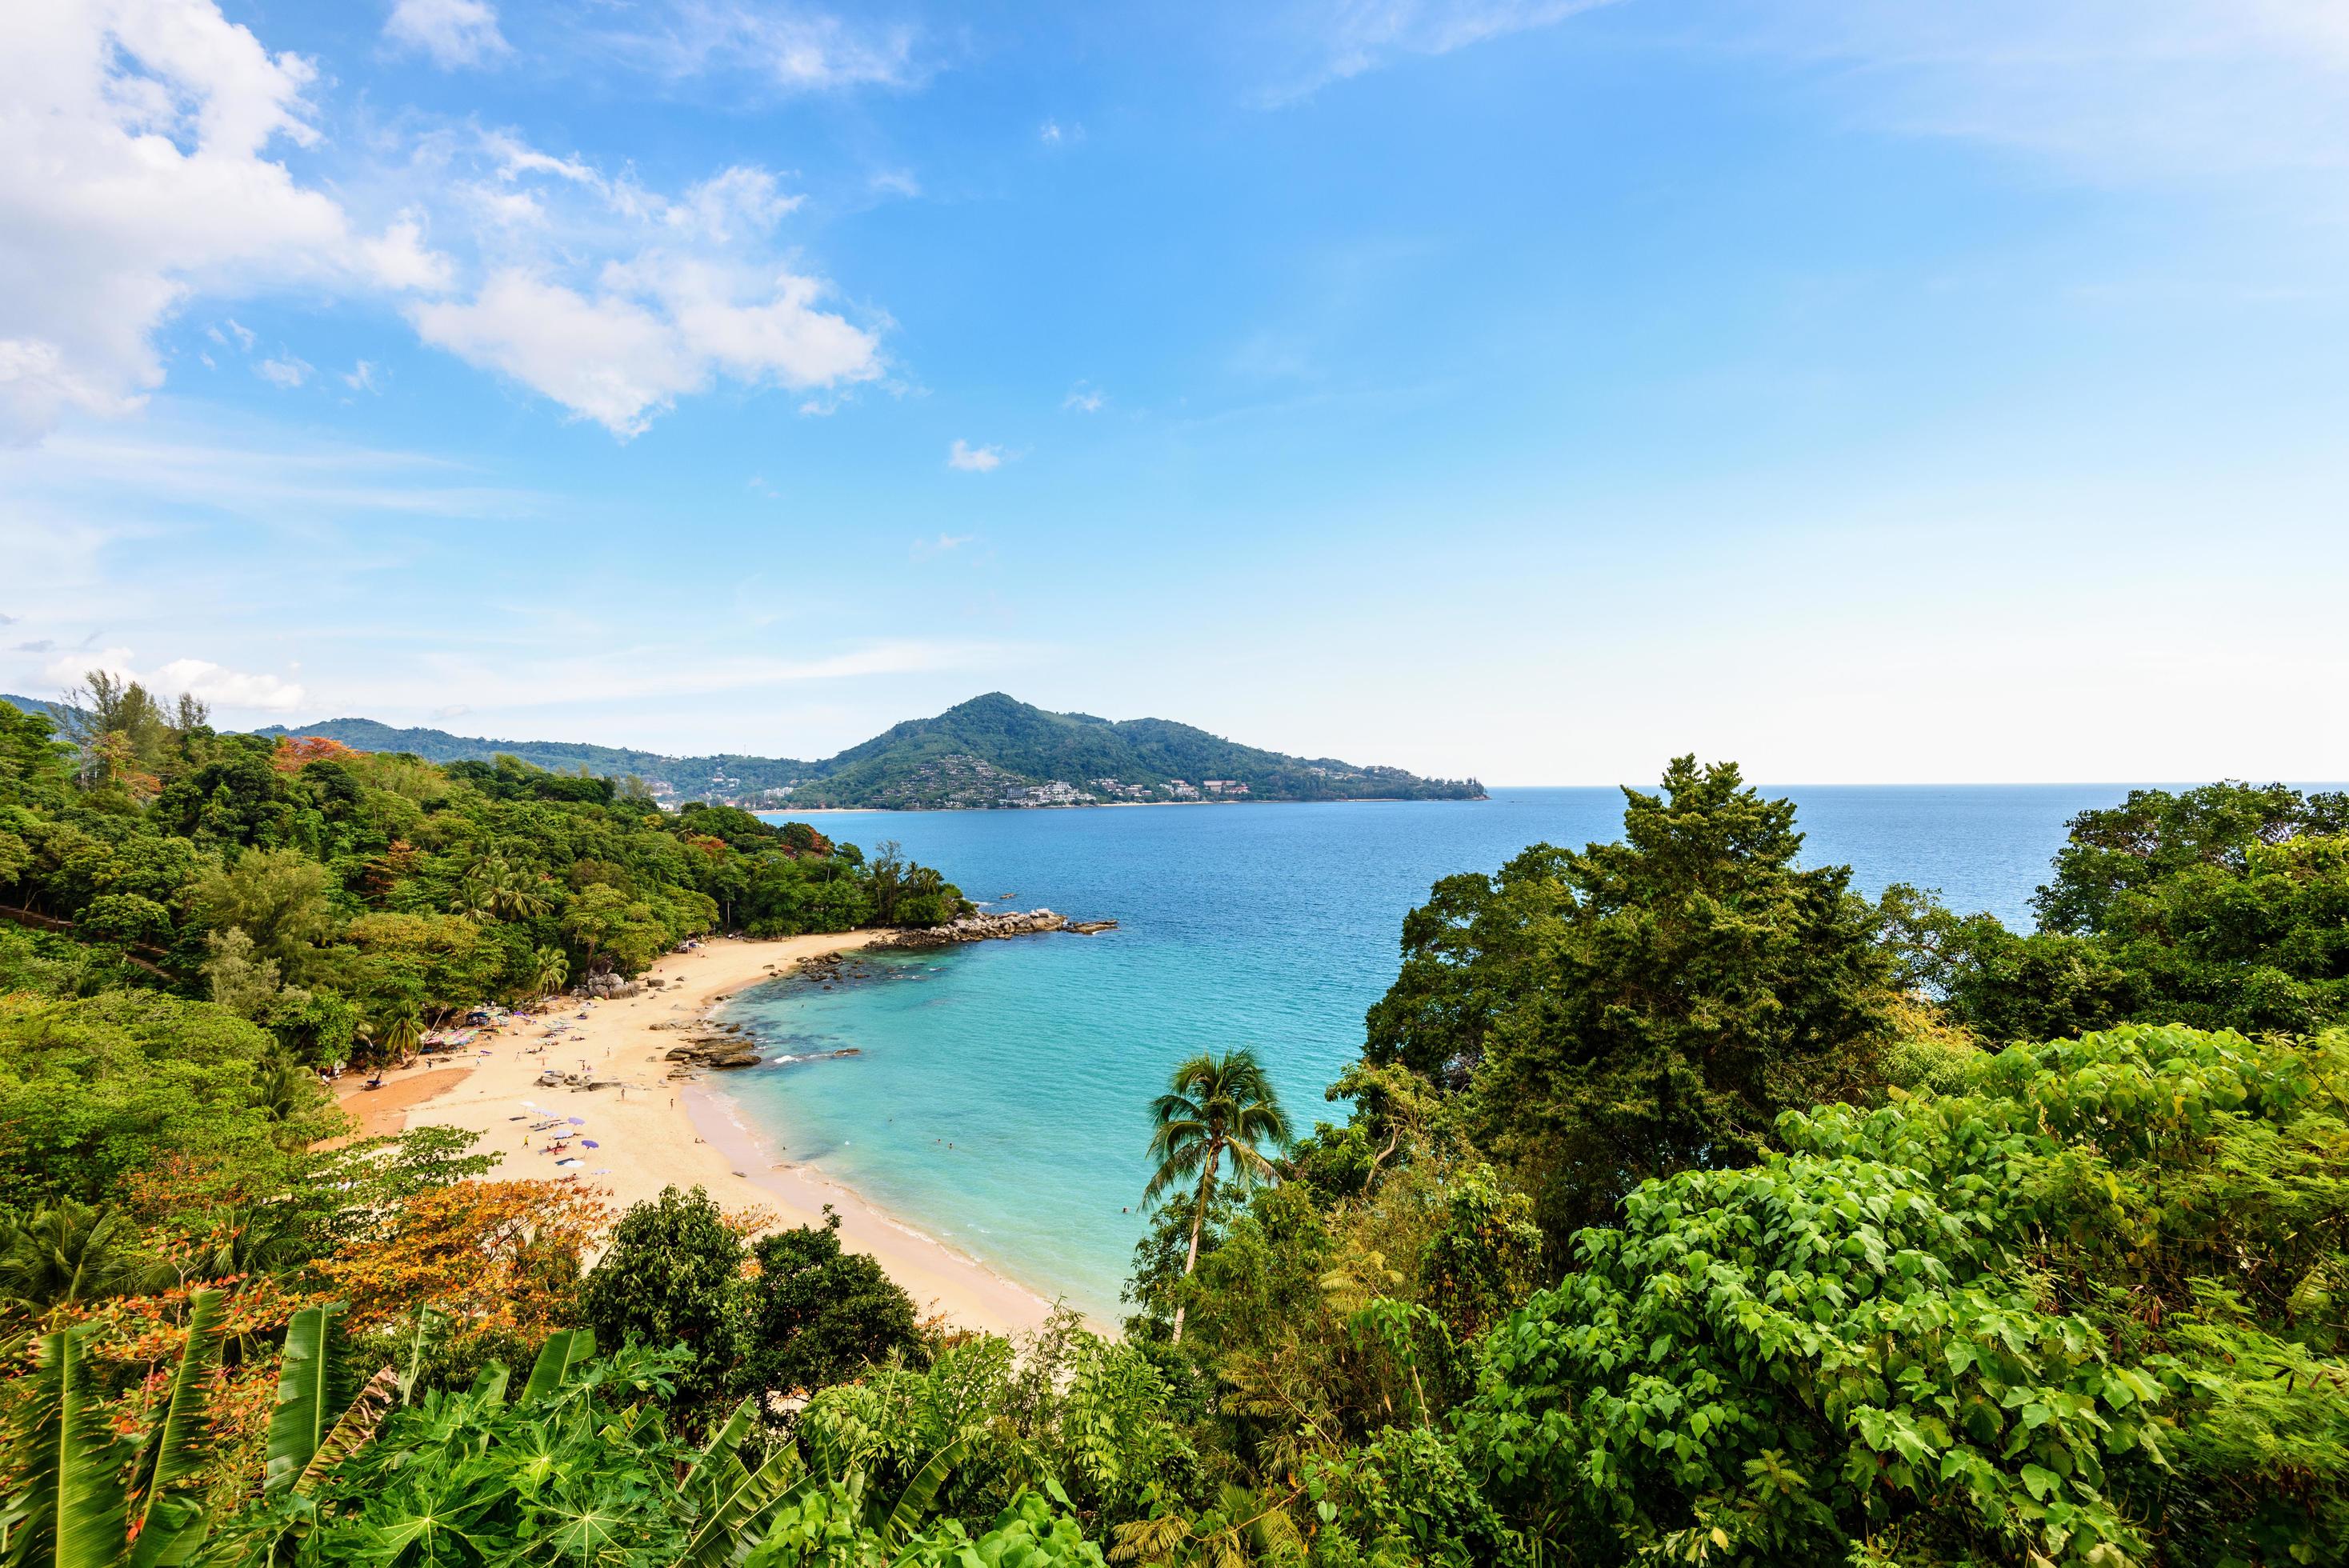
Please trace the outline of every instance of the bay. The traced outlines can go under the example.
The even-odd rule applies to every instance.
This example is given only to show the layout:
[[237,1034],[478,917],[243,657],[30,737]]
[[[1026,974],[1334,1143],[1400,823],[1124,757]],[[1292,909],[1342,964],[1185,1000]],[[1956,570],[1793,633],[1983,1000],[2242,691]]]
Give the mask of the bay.
[[[1267,1064],[1298,1130],[1342,1116],[1322,1089],[1360,1047],[1363,1015],[1394,976],[1401,918],[1443,875],[1496,868],[1530,842],[1576,845],[1619,837],[1623,797],[1613,789],[1516,789],[1483,802],[1392,802],[1002,811],[830,812],[812,819],[823,832],[867,849],[890,839],[993,908],[1050,907],[1073,918],[1118,920],[1119,929],[1092,937],[1051,934],[859,961],[864,977],[824,985],[786,979],[745,992],[729,1007],[775,1058],[717,1084],[787,1160],[814,1166],[912,1226],[962,1248],[1014,1279],[1110,1322],[1139,1234],[1150,1103],[1175,1063],[1200,1049],[1251,1046]],[[1960,911],[1985,909],[2021,929],[2072,814],[2122,799],[2127,785],[1793,788],[1808,864],[1847,863],[1868,895],[1895,881],[1933,888]]]

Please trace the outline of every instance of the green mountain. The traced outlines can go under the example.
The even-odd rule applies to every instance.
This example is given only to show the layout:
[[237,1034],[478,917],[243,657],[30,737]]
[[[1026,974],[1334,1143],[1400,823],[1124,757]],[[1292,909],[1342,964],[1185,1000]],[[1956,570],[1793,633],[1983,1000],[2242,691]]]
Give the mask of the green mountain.
[[1154,717],[1115,722],[1088,715],[1050,712],[992,692],[928,718],[907,721],[813,768],[790,798],[793,804],[895,807],[979,807],[1224,798],[1279,800],[1367,799],[1478,799],[1485,793],[1475,780],[1433,780],[1390,768],[1362,767],[1332,758],[1305,758],[1240,745],[1190,726]]
[[48,717],[60,725],[78,710],[63,704],[12,694],[0,693],[0,702],[5,702],[26,713]]
[[1428,780],[1400,769],[1284,755],[1228,741],[1193,727],[1153,717],[1114,722],[1087,715],[1052,713],[992,692],[928,718],[906,721],[825,761],[724,755],[683,758],[587,744],[466,738],[432,728],[396,728],[365,718],[339,718],[295,728],[269,727],[259,735],[320,735],[362,750],[409,752],[435,762],[511,755],[543,769],[641,778],[663,799],[814,806],[983,808],[1193,799],[1479,799],[1485,791],[1475,780]]

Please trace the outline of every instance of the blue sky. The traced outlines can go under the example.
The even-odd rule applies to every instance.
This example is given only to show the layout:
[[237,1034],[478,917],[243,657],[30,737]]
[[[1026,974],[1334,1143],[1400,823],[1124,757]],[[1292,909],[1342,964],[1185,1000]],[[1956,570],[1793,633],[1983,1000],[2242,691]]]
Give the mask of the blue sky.
[[360,715],[494,735],[815,756],[988,688],[1059,708],[1183,718],[1259,745],[1518,783],[1637,780],[1687,749],[1790,781],[2349,777],[2344,347],[2349,349],[2349,20],[2321,0],[1970,5],[1396,3],[840,7],[739,0],[360,0],[331,6],[205,0],[69,0],[0,18],[0,688],[47,695],[94,663],[199,692],[232,724]]

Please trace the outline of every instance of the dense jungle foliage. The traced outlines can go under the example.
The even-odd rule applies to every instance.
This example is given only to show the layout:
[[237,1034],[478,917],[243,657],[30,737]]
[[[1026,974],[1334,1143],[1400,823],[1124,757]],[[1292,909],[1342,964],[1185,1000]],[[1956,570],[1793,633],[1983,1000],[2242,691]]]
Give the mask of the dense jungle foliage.
[[409,756],[358,753],[329,742],[213,734],[199,707],[169,712],[142,690],[95,675],[74,745],[52,738],[48,722],[0,702],[0,916],[22,931],[70,936],[69,944],[14,943],[10,963],[63,966],[44,987],[90,996],[121,986],[202,996],[261,1027],[294,1058],[318,1064],[411,1041],[414,1023],[487,1002],[525,1002],[600,970],[635,975],[686,938],[718,930],[767,935],[942,922],[963,910],[962,896],[934,870],[832,843],[801,822],[774,828],[735,808],[694,805],[670,815],[606,779],[550,773],[509,759],[431,766]]
[[[216,980],[218,932],[244,932],[275,988],[340,999],[374,952],[348,931],[408,881],[441,891],[438,917],[460,920],[477,824],[545,820],[663,899],[722,902],[723,882],[652,875],[705,837],[750,866],[833,867],[876,909],[893,893],[845,852],[710,813],[656,822],[585,781],[515,769],[449,773],[394,824],[420,858],[379,896],[365,874],[383,847],[337,849],[329,777],[373,790],[398,758],[312,759],[284,772],[244,841],[163,830],[168,769],[146,784],[17,729],[0,794],[24,865],[67,823],[108,844],[172,841],[188,858],[160,925],[127,934],[47,868],[17,907],[72,927],[0,929],[0,1324],[10,1338],[7,1561],[84,1564],[2276,1564],[2349,1562],[2349,969],[2340,802],[2226,784],[2081,817],[2025,936],[1897,888],[1871,903],[1839,868],[1805,867],[1792,809],[1689,758],[1628,800],[1620,843],[1528,850],[1497,874],[1449,877],[1403,923],[1402,965],[1322,1122],[1300,1138],[1245,1047],[1181,1063],[1153,1110],[1157,1227],[1137,1252],[1123,1335],[1061,1316],[1019,1345],[930,1321],[829,1225],[771,1233],[694,1191],[610,1215],[581,1190],[507,1179],[447,1131],[321,1148],[339,1122],[297,1056],[316,1041]],[[265,853],[328,870],[324,915],[271,923],[282,899],[202,892]],[[502,852],[561,906],[483,923],[554,921],[543,944],[584,965],[611,956],[564,923],[587,883],[516,847]],[[199,725],[171,727],[171,756],[213,758]],[[738,889],[734,922],[776,918]]]

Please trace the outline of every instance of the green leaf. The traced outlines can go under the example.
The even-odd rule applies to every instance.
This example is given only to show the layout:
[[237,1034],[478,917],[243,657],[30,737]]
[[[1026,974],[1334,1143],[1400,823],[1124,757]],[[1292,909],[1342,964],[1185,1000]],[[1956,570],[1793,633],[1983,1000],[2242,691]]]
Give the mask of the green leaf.
[[225,1309],[226,1295],[215,1288],[196,1291],[190,1299],[186,1342],[173,1375],[164,1414],[150,1441],[153,1460],[140,1468],[143,1482],[131,1562],[134,1568],[161,1568],[184,1563],[201,1542],[207,1523],[186,1482],[203,1462],[202,1442],[209,1416],[206,1382],[219,1359],[221,1344],[218,1328]]
[[336,1328],[344,1308],[334,1304],[303,1309],[290,1319],[282,1357],[276,1402],[269,1422],[264,1491],[276,1491],[293,1483],[316,1453],[341,1408],[335,1397],[338,1381]]
[[880,1531],[885,1545],[895,1547],[913,1533],[930,1509],[937,1492],[955,1465],[959,1463],[970,1446],[968,1433],[940,1449],[908,1485]]
[[400,1382],[393,1367],[388,1366],[380,1369],[359,1392],[305,1464],[295,1484],[295,1493],[308,1495],[319,1481],[367,1442],[391,1406]]
[[758,1522],[775,1506],[813,1486],[814,1477],[805,1474],[796,1449],[787,1445],[780,1448],[760,1470],[724,1491],[691,1535],[674,1568],[718,1568],[733,1555],[738,1546],[754,1545],[759,1535]]
[[97,1327],[87,1324],[39,1337],[30,1398],[16,1410],[14,1449],[21,1484],[9,1510],[11,1562],[52,1564],[56,1568],[104,1568],[117,1562],[125,1543],[128,1503],[119,1478],[129,1445],[110,1429],[99,1402],[84,1342]]
[[408,1366],[399,1381],[399,1402],[404,1408],[412,1399],[420,1374],[424,1357],[445,1335],[452,1320],[447,1312],[429,1305],[419,1306],[410,1338]]
[[544,1343],[529,1377],[519,1403],[527,1406],[554,1398],[575,1370],[593,1356],[595,1339],[591,1328],[558,1330]]
[[741,1400],[689,1465],[679,1485],[687,1492],[714,1491],[738,1484],[743,1476],[738,1460],[733,1462],[731,1474],[726,1468],[728,1461],[732,1461],[742,1438],[747,1435],[755,1418],[755,1399],[747,1396]]

